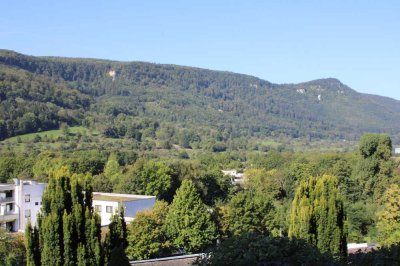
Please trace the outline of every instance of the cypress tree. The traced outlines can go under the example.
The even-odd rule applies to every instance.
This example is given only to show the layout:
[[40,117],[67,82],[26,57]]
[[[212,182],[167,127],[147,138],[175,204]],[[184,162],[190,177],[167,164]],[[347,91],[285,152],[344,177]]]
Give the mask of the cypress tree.
[[212,244],[213,242],[218,236],[215,224],[207,207],[202,201],[192,181],[185,179],[182,183],[181,187],[178,189],[167,214],[164,226],[166,234],[173,242],[176,248],[183,248],[190,253],[203,250]]
[[62,238],[59,233],[60,228],[59,227],[59,218],[57,213],[50,213],[48,216],[44,217],[42,222],[42,226],[39,233],[43,235],[43,245],[41,251],[41,261],[42,265],[46,265],[59,266],[63,265],[63,260],[62,241],[61,243]]
[[110,238],[111,250],[116,247],[123,246],[123,248],[127,248],[127,230],[126,223],[124,217],[124,211],[122,206],[119,213],[112,216],[110,225],[109,226],[110,232],[109,230]]
[[86,252],[85,246],[81,243],[79,243],[77,249],[77,261],[76,265],[79,266],[86,266],[91,265],[87,263]]
[[39,266],[40,264],[40,256],[39,258],[40,253],[38,252],[39,244],[38,233],[36,227],[34,228],[33,229],[29,220],[26,226],[25,230],[25,234],[26,260],[26,265],[29,266]]
[[289,237],[303,239],[316,246],[323,253],[327,252],[339,256],[345,256],[347,252],[346,245],[346,238],[347,234],[345,226],[345,217],[342,199],[338,189],[338,182],[336,177],[328,175],[320,177],[311,177],[307,180],[302,181],[297,189],[292,205],[289,230]]
[[74,265],[76,254],[75,256],[74,251],[76,252],[76,250],[74,247],[72,231],[73,233],[73,221],[71,215],[64,211],[63,220],[63,231],[64,251],[64,266]]
[[[99,217],[94,214],[92,207],[92,191],[90,177],[79,175],[70,175],[69,171],[63,167],[50,176],[49,182],[42,199],[42,210],[38,217],[39,233],[35,235],[35,231],[28,227],[26,234],[26,245],[29,256],[29,261],[30,265],[39,265],[40,263],[32,264],[33,260],[40,257],[41,265],[49,265],[53,266],[64,265],[101,265],[100,230],[100,222]],[[32,248],[32,239],[35,239],[38,244],[36,249]]]
[[104,265],[115,265],[111,260],[110,256],[115,256],[115,252],[121,255],[122,253],[126,258],[125,250],[128,245],[127,238],[127,230],[126,223],[124,217],[124,211],[122,205],[119,213],[115,214],[111,217],[111,222],[109,225],[109,231],[106,236],[103,246]]

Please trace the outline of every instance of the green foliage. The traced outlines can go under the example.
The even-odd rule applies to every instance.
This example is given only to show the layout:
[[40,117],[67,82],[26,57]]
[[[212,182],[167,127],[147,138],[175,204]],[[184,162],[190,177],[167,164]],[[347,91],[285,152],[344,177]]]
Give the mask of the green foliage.
[[359,252],[354,254],[350,254],[347,260],[347,265],[364,266],[373,266],[377,265],[388,266],[399,265],[400,257],[400,245],[394,245],[389,247],[383,247],[373,250],[369,252]]
[[188,180],[184,180],[180,188],[178,189],[165,219],[165,231],[168,237],[172,240],[173,244],[176,248],[184,248],[189,253],[200,251],[213,244],[213,242],[218,238],[216,227],[211,215],[211,214],[206,206],[202,201],[192,181]]
[[280,199],[285,195],[284,188],[284,180],[282,174],[275,169],[268,171],[264,169],[248,169],[245,173],[246,180],[245,181],[245,185],[247,189],[258,191],[272,198]]
[[224,241],[204,258],[200,260],[199,265],[231,266],[232,265],[242,266],[253,265],[327,265],[334,265],[333,259],[326,255],[321,254],[315,247],[302,240],[283,238],[274,238],[253,233],[249,233],[231,237]]
[[383,194],[383,193],[390,183],[391,179],[393,176],[394,162],[390,159],[392,150],[392,145],[390,137],[386,134],[377,134],[367,133],[362,136],[359,143],[359,155],[360,157],[355,167],[354,176],[353,178],[360,189],[361,194],[357,196],[357,199],[365,199],[372,196],[376,199],[379,199]]
[[159,199],[169,199],[173,197],[174,191],[173,184],[173,180],[171,176],[172,169],[169,168],[165,163],[156,161],[146,161],[142,160],[135,163],[134,167],[127,172],[124,177],[119,180],[119,184],[117,186],[117,191],[124,193],[130,193],[146,195],[155,195]]
[[123,266],[131,266],[122,246],[119,247],[116,247],[112,250],[110,258],[108,265],[111,266],[116,266],[114,265]]
[[148,210],[138,213],[129,226],[129,231],[128,238],[129,244],[127,250],[127,255],[132,259],[140,260],[161,257],[171,254],[171,243],[167,238],[164,231],[164,226],[166,214],[168,213],[168,203],[158,200],[152,210]]
[[28,257],[28,262],[32,265],[40,265],[32,262],[40,257],[41,265],[99,265],[101,261],[100,244],[100,219],[93,213],[91,195],[92,191],[90,180],[90,176],[71,174],[65,166],[53,172],[50,173],[49,182],[43,194],[42,201],[42,208],[41,213],[38,219],[39,229],[38,228],[39,236],[37,237],[36,229],[31,229],[29,225],[26,234],[26,245]]
[[[25,259],[24,240],[20,236],[16,236],[5,231],[4,229],[0,228],[0,265],[9,266],[13,266],[22,265],[25,263]],[[32,260],[27,259],[27,266],[33,266],[36,264],[28,263],[33,261]]]
[[345,217],[342,199],[340,193],[337,188],[338,184],[337,178],[333,176],[325,175],[321,177],[310,177],[309,179],[301,181],[297,189],[295,197],[293,201],[290,218],[289,237],[303,239],[317,247],[323,253],[327,252],[339,256],[344,256],[347,254],[346,241],[347,233],[345,223]]
[[104,169],[104,173],[105,177],[112,181],[115,181],[117,178],[118,180],[118,175],[120,166],[117,160],[117,158],[115,154],[113,154],[109,157]]
[[378,219],[377,228],[379,232],[379,243],[383,246],[389,247],[396,244],[396,245],[400,244],[400,187],[396,184],[392,184],[386,191],[383,197],[384,207],[382,211],[377,214]]
[[263,194],[252,191],[243,191],[233,196],[226,206],[222,206],[220,209],[220,214],[221,218],[220,225],[222,233],[228,236],[239,235],[252,232],[267,235],[272,231],[274,227],[275,209],[271,198]]
[[[355,139],[366,131],[380,132],[382,127],[398,139],[400,106],[397,101],[381,97],[357,93],[336,79],[323,79],[300,84],[274,84],[254,77],[233,73],[213,71],[195,68],[134,62],[128,63],[98,60],[55,58],[39,58],[1,50],[0,55],[0,140],[17,135],[59,128],[61,124],[80,125],[97,129],[107,138],[125,138],[131,143],[141,142],[142,149],[153,149],[161,145],[168,149],[174,144],[186,149],[195,148],[218,152],[234,149],[246,149],[250,138],[251,146],[281,149],[271,138],[281,143],[282,137],[296,138],[303,141]],[[318,95],[323,95],[324,101],[317,101]],[[110,70],[115,71],[115,76],[110,76]]]

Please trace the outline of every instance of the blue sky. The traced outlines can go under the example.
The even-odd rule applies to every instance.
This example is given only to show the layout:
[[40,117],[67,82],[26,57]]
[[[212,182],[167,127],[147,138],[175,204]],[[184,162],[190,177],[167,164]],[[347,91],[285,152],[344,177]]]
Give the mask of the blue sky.
[[400,1],[313,0],[227,1],[220,0],[184,1],[153,1],[149,0],[135,1],[39,1],[21,1],[5,1],[1,4],[0,29],[0,48],[13,50],[33,55],[47,55],[77,57],[90,57],[131,61],[135,60],[193,66],[249,74],[277,83],[296,83],[319,78],[334,77],[358,91],[392,97],[400,100]]

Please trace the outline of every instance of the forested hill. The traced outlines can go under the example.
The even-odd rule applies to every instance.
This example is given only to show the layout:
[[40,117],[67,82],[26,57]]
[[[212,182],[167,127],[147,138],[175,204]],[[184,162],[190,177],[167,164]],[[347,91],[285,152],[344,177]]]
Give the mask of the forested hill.
[[336,79],[324,79],[298,84],[276,84],[251,76],[233,73],[180,66],[155,64],[140,62],[122,62],[102,60],[28,56],[7,50],[0,50],[0,139],[22,134],[58,128],[61,123],[94,127],[108,137],[119,138],[123,137],[141,140],[142,136],[157,138],[172,139],[174,135],[181,135],[188,144],[204,143],[206,137],[214,142],[224,143],[237,138],[259,138],[285,136],[293,138],[318,139],[342,139],[355,140],[364,132],[388,132],[396,143],[400,138],[400,102],[389,98],[359,93],[351,89]]

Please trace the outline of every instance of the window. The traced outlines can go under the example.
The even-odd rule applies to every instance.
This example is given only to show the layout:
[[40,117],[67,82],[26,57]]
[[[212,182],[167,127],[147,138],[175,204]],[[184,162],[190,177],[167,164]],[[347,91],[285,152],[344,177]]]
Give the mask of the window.
[[7,204],[6,205],[6,212],[9,213],[13,211],[14,209],[13,203],[9,203]]
[[6,198],[10,198],[13,197],[13,191],[11,190],[7,191],[5,191],[6,196],[5,194]]
[[101,205],[95,205],[95,211],[100,213],[101,211]]
[[25,194],[25,202],[30,202],[30,194]]
[[113,211],[113,207],[111,206],[106,206],[106,212],[108,213],[112,213]]
[[39,204],[39,202],[35,202],[35,205],[38,206]]
[[28,209],[26,210],[25,211],[25,218],[30,218],[31,216],[31,211],[32,210]]

